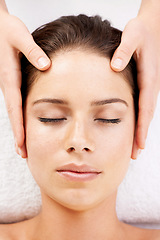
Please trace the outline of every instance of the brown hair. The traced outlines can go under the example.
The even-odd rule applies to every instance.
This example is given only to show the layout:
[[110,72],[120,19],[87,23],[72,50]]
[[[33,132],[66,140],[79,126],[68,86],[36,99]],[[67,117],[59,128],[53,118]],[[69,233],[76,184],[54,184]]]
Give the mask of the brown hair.
[[[46,24],[40,27],[33,32],[32,35],[35,41],[44,51],[50,58],[59,51],[64,50],[71,50],[77,48],[88,50],[92,51],[100,55],[111,59],[115,50],[119,46],[121,39],[122,32],[119,30],[111,26],[108,20],[102,20],[100,16],[91,16],[91,17],[81,14],[77,16],[64,16],[56,20]],[[30,62],[23,56],[21,61],[22,69],[22,85],[21,89],[22,93],[22,101],[24,106],[24,104],[27,96],[30,90],[40,71],[30,64]],[[136,65],[134,59],[132,58],[129,63],[125,70],[122,71],[124,78],[129,84],[132,90],[132,94],[135,102],[135,111],[137,116],[138,108],[138,90],[136,76]]]

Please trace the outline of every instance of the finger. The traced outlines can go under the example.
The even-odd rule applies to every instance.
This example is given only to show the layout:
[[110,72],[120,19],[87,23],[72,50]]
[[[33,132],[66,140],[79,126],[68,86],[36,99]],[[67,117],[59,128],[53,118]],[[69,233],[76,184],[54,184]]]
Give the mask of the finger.
[[47,56],[39,46],[34,42],[30,42],[25,46],[24,46],[21,48],[23,53],[26,57],[32,64],[33,65],[40,70],[47,70],[50,66],[51,63],[48,57]]
[[22,104],[21,93],[20,89],[16,88],[14,85],[10,84],[4,90],[4,95],[6,106],[8,113],[9,118],[11,123],[12,129],[14,134],[15,142],[16,143],[18,148],[20,148],[23,146],[24,140],[24,134],[23,121],[22,108]]
[[151,87],[146,87],[140,91],[139,100],[139,109],[137,127],[136,140],[137,144],[140,149],[144,149],[145,147],[145,143],[148,131],[149,126],[154,114],[156,104],[156,100],[158,95],[152,88],[152,92],[151,89]]
[[132,149],[131,159],[132,158],[134,160],[136,160],[138,156],[139,152],[139,149],[136,142],[136,138],[134,138]]
[[136,160],[138,155],[138,149],[139,151],[138,146],[136,140],[136,132],[137,130],[135,125],[134,137],[132,147],[132,151],[131,158],[134,160]]
[[137,30],[134,30],[135,26],[132,24],[132,20],[126,27],[123,32],[122,35],[121,42],[119,46],[116,50],[112,58],[111,63],[111,68],[115,71],[121,71],[126,67],[130,60],[133,54],[137,48],[138,46],[139,38],[137,38]]
[[44,52],[35,42],[32,36],[26,28],[26,30],[25,32],[23,28],[23,39],[20,35],[17,39],[16,35],[15,38],[12,42],[13,47],[17,48],[20,51],[24,54],[29,61],[33,65],[38,69],[43,71],[44,70],[48,69],[50,67],[51,63],[50,59],[48,57]]
[[27,151],[25,143],[24,143],[20,150],[20,154],[22,158],[27,158]]
[[139,51],[139,56],[137,59],[137,81],[139,89],[139,110],[138,114],[137,131],[136,139],[138,147],[142,149],[144,149],[149,126],[154,114],[157,99],[159,90],[159,69],[157,49],[152,38],[150,38],[147,33],[147,35],[144,42]]
[[[21,73],[18,69],[18,71],[13,71],[11,76],[6,70],[5,72],[6,74],[3,73],[3,85],[2,90],[4,95],[6,106],[14,135],[15,141],[15,147],[16,151],[21,157],[26,158],[27,157],[27,153],[24,140],[25,138],[24,128],[23,123],[22,102],[21,91],[20,86],[21,88]],[[18,63],[13,66],[18,68]]]

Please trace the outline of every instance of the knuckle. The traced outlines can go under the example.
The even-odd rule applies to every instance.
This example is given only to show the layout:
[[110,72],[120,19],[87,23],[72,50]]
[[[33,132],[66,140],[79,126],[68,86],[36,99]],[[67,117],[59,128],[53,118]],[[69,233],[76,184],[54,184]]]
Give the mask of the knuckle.
[[127,56],[127,57],[131,55],[132,54],[130,49],[128,45],[127,44],[123,44],[123,48],[122,46],[120,47],[119,48],[119,54],[125,57]]
[[37,46],[32,44],[33,45],[29,45],[26,50],[27,55],[26,53],[27,58],[29,58],[29,59],[36,55],[38,48],[37,50]]
[[6,106],[9,116],[12,116],[14,111],[14,110],[13,106],[9,103],[6,103]]
[[6,106],[8,113],[9,117],[13,118],[11,117],[15,115],[13,114],[16,114],[21,111],[22,111],[22,107],[21,103],[16,104],[16,105],[5,99],[6,105]]

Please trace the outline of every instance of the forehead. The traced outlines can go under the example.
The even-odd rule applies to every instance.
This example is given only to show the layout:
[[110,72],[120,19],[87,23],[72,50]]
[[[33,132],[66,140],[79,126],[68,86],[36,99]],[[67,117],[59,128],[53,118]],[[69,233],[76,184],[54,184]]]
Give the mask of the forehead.
[[71,50],[73,51],[60,52],[52,57],[52,65],[50,69],[45,72],[40,73],[31,90],[31,95],[34,91],[34,95],[41,95],[42,98],[44,94],[51,95],[57,95],[54,97],[60,97],[64,96],[69,98],[72,97],[81,99],[83,94],[88,96],[88,100],[94,96],[95,98],[104,97],[113,97],[113,95],[118,95],[121,97],[126,95],[131,96],[131,90],[129,85],[121,74],[115,72],[111,70],[110,65],[110,61],[106,58],[92,52],[87,51]]

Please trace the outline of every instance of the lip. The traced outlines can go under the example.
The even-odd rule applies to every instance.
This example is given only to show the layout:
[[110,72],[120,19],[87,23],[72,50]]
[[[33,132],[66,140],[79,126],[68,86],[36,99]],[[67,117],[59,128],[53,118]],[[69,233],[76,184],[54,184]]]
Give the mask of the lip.
[[90,166],[85,164],[81,165],[77,165],[73,163],[72,163],[60,167],[56,170],[59,175],[63,177],[67,180],[74,181],[87,181],[92,180],[99,176],[99,174],[102,172]]

